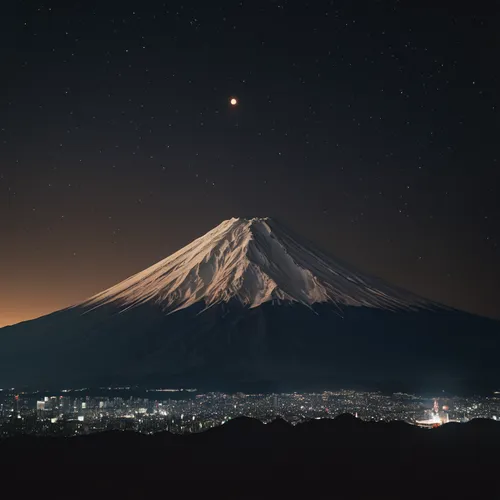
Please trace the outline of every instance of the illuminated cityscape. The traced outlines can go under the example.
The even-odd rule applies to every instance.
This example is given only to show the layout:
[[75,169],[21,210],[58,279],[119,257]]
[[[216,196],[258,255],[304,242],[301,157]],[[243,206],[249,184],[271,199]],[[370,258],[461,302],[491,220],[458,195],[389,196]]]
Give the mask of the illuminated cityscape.
[[86,389],[62,391],[54,394],[30,393],[18,393],[14,390],[4,390],[0,392],[0,436],[5,437],[21,433],[36,435],[73,436],[113,430],[126,430],[149,434],[162,431],[167,431],[178,434],[200,432],[223,424],[229,420],[241,416],[253,417],[267,423],[277,418],[281,418],[293,424],[315,419],[326,419],[349,413],[363,420],[382,421],[398,420],[425,427],[431,428],[450,422],[466,422],[475,418],[500,419],[500,393],[495,393],[490,397],[448,397],[428,398],[411,394],[399,393],[388,395],[376,392],[363,392],[348,390],[307,393],[254,394],[198,393],[195,389],[134,391],[129,388],[107,388],[100,393]]

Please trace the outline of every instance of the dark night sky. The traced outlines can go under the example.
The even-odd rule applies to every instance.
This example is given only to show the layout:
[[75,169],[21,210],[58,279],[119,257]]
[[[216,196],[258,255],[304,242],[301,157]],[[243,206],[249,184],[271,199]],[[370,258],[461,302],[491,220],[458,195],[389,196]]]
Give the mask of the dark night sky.
[[[396,2],[392,1],[273,1],[93,2],[37,2],[25,0],[2,7],[1,30],[0,163],[0,326],[40,315],[77,302],[158,261],[227,218],[235,216],[276,216],[331,254],[398,285],[448,305],[500,318],[500,201],[498,18],[492,4],[468,3],[466,10],[453,3]],[[228,105],[232,95],[240,99],[237,107]]]

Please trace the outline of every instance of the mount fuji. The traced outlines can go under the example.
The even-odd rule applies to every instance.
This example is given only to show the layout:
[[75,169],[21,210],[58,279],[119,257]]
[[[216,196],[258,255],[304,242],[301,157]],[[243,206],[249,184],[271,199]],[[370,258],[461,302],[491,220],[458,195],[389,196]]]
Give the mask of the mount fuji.
[[285,390],[322,389],[346,386],[399,390],[484,389],[500,385],[500,323],[449,308],[361,273],[349,265],[326,255],[271,218],[232,218],[160,262],[75,306],[0,330],[0,387],[56,388],[82,386],[90,387],[120,385],[191,387],[207,390]]

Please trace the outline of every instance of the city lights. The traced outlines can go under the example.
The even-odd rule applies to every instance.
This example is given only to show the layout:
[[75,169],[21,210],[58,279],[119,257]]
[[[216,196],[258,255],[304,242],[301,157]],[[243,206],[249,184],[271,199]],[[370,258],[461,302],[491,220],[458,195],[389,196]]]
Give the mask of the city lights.
[[181,390],[156,390],[143,391],[146,397],[131,396],[129,388],[107,388],[103,390],[114,395],[93,395],[87,390],[67,390],[63,395],[19,394],[6,390],[0,395],[0,436],[7,436],[15,432],[39,435],[62,435],[69,436],[111,430],[129,430],[149,434],[161,431],[167,431],[180,434],[198,432],[221,425],[234,418],[245,416],[255,418],[267,423],[279,417],[293,424],[315,419],[330,419],[348,412],[363,420],[382,421],[398,420],[429,428],[437,427],[451,421],[464,422],[477,417],[496,419],[500,417],[500,398],[496,396],[485,398],[440,398],[430,399],[410,394],[398,393],[389,396],[376,392],[363,392],[346,390],[309,393],[254,394],[198,393],[195,389]]

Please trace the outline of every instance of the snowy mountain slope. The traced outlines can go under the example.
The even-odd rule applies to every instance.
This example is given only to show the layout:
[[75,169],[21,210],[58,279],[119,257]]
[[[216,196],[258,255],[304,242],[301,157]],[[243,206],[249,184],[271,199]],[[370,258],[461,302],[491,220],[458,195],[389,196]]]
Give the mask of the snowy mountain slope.
[[295,302],[307,305],[329,302],[339,306],[360,306],[390,309],[410,309],[430,307],[432,303],[406,292],[387,285],[380,280],[367,277],[310,248],[293,237],[277,223],[269,218],[235,218],[225,221],[209,232],[167,258],[86,301],[82,306],[92,308],[115,302],[125,309],[153,300],[171,313],[203,301],[207,307],[234,299],[251,308],[270,301],[281,301]]

